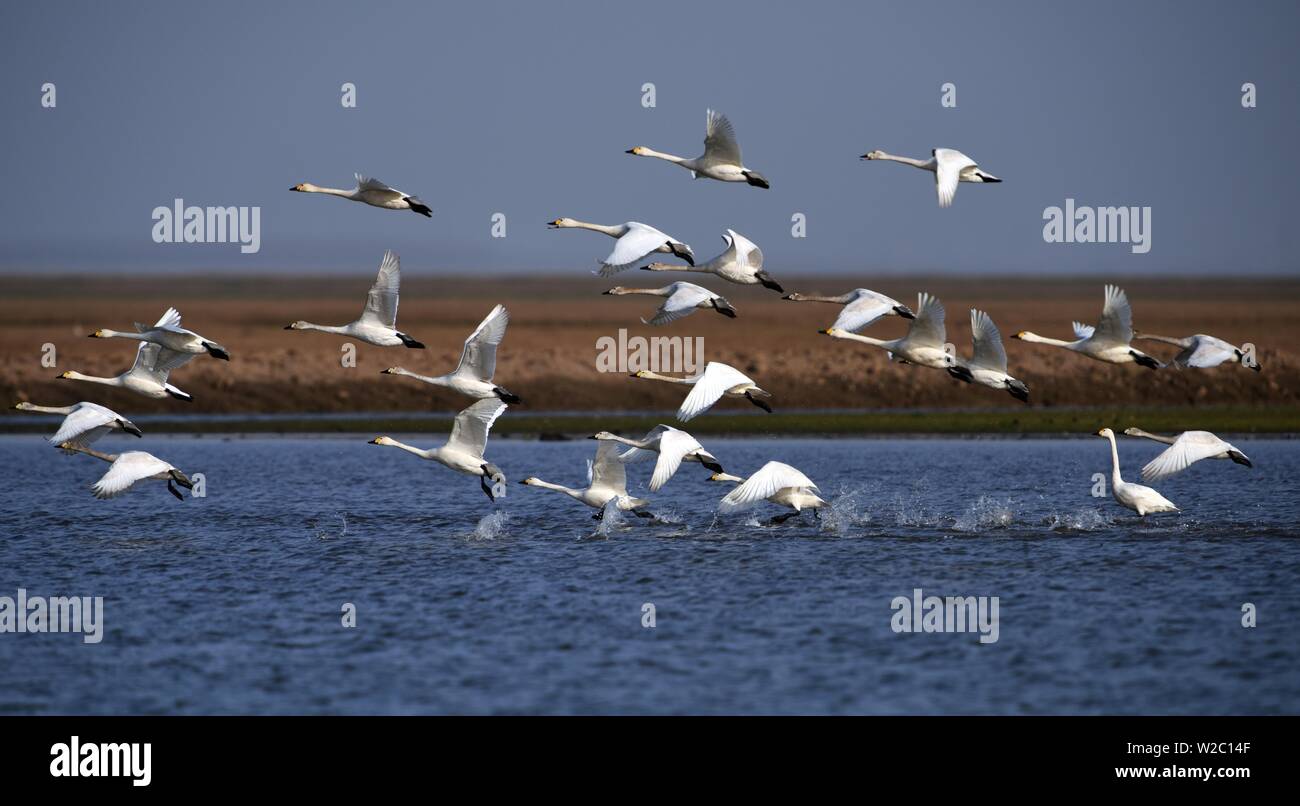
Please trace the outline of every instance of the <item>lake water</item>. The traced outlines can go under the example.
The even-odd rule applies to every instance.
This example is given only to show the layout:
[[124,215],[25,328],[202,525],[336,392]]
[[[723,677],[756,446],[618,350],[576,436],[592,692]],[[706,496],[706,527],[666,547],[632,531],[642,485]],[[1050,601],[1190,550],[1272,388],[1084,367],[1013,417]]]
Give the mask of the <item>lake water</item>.
[[[644,492],[651,464],[632,466],[633,492],[651,498],[660,520],[597,524],[591,510],[564,496],[514,483],[529,475],[580,487],[596,443],[493,440],[487,453],[512,480],[505,500],[492,506],[473,479],[357,437],[295,438],[111,437],[98,443],[106,451],[145,449],[206,480],[207,498],[176,501],[160,482],[146,482],[119,500],[97,502],[86,489],[108,465],[48,448],[38,436],[0,437],[6,489],[0,501],[0,595],[104,596],[103,642],[68,634],[0,634],[0,713],[1296,713],[1300,705],[1300,441],[1234,440],[1255,462],[1254,469],[1208,460],[1157,487],[1184,511],[1141,520],[1108,498],[1092,498],[1093,473],[1110,471],[1104,439],[705,440],[729,471],[744,476],[774,458],[803,469],[833,503],[820,522],[807,515],[773,527],[763,523],[781,510],[767,504],[748,515],[714,518],[716,502],[731,486],[707,481],[707,470],[688,463],[658,495]],[[980,644],[977,633],[894,633],[890,601],[917,588],[932,596],[999,596],[999,640]],[[1129,481],[1162,446],[1129,439],[1119,446]],[[1242,604],[1257,608],[1258,627],[1242,627]],[[341,625],[344,602],[356,606],[356,627]],[[428,447],[443,438],[421,434],[404,440]],[[654,605],[655,627],[642,626],[645,604]]]

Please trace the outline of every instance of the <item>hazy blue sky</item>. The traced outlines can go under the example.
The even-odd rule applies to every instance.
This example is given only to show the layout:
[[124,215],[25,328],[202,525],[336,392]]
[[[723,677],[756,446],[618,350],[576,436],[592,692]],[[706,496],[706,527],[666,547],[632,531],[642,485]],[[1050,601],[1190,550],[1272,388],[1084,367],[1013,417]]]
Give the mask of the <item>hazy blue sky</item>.
[[[1133,274],[1156,272],[1285,273],[1298,267],[1287,233],[1296,227],[1300,4],[1204,2],[889,2],[867,3],[552,2],[535,3],[5,3],[0,6],[0,86],[5,193],[0,194],[0,271],[194,269],[373,271],[384,248],[394,248],[414,271],[589,270],[613,242],[593,233],[547,231],[543,222],[562,215],[600,222],[646,221],[692,244],[701,259],[719,252],[723,228],[732,227],[763,247],[771,270],[851,271],[861,275],[917,271]],[[260,205],[262,251],[247,256],[231,245],[155,245],[151,210],[180,197],[195,205]],[[1069,197],[1084,205],[1150,205],[1153,249],[1137,256],[1125,245],[1045,244],[1042,210]],[[769,178],[772,190],[692,179],[680,168],[623,153],[635,144],[695,157],[702,148],[705,108],[724,110],[736,126],[747,164]],[[1006,182],[995,186],[962,185],[951,210],[937,208],[932,178],[906,166],[858,161],[871,148],[923,158],[935,146],[959,148]],[[436,212],[432,219],[287,191],[297,181],[348,188],[358,170],[422,197]],[[1242,109],[1240,86],[1249,80],[1258,86],[1258,108]],[[491,214],[507,214],[508,238],[489,238]],[[358,86],[358,109],[340,107],[340,84]],[[57,109],[40,108],[40,86],[57,84]],[[808,238],[789,235],[793,212],[808,216]],[[957,85],[957,109],[939,105],[943,82]],[[657,84],[657,108],[641,108],[642,83]]]

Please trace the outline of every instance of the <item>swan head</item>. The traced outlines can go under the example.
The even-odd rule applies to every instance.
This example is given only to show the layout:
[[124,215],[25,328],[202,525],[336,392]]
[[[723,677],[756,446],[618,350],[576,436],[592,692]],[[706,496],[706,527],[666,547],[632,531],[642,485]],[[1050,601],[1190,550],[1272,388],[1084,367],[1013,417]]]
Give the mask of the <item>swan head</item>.
[[396,444],[394,440],[387,436],[378,436],[371,440],[370,440],[368,444],[381,445],[386,445],[391,446]]
[[34,407],[32,403],[23,401],[25,402],[17,402],[13,407],[14,409],[22,411],[32,410]]
[[316,186],[310,183],[299,183],[290,188],[290,191],[297,192],[310,192],[316,190]]
[[1027,336],[1032,334],[1027,331],[1021,331],[1012,335],[1011,338],[1019,340],[1023,340]]
[[666,271],[681,270],[682,267],[660,262],[653,262],[641,268],[642,270],[653,271]]
[[88,335],[93,338],[106,338],[106,331],[102,329],[99,329]]
[[535,477],[530,476],[524,479],[519,482],[520,484],[528,486],[533,486],[540,480]]
[[297,330],[306,329],[306,325],[310,324],[303,320],[298,320],[289,324],[284,327],[285,330]]
[[1109,427],[1105,427],[1096,432],[1097,436],[1105,438],[1114,438],[1114,432]]
[[611,440],[615,439],[615,435],[607,431],[600,431],[588,437],[589,439],[600,440]]
[[622,295],[626,293],[626,288],[619,286],[615,286],[603,292],[602,291],[602,295]]
[[75,373],[71,371],[66,371],[56,376],[56,379],[75,379]]
[[796,292],[791,293],[787,294],[782,297],[783,300],[798,301],[802,301],[804,299],[804,295]]
[[631,374],[630,377],[636,378],[640,378],[649,377],[649,373],[644,370],[639,370]]
[[648,149],[642,146],[638,146],[627,150],[625,153],[641,156],[639,155],[645,155],[644,154]]
[[400,367],[390,367],[381,371],[381,374],[385,374],[394,375],[400,374],[405,371]]
[[569,228],[577,226],[577,221],[573,219],[565,217],[561,217],[547,223],[548,228],[554,229],[563,228]]
[[832,327],[818,330],[818,333],[830,336],[835,336],[842,331],[840,331]]
[[882,159],[884,156],[884,152],[880,150],[873,150],[863,155],[862,155],[860,159],[865,160],[873,160]]

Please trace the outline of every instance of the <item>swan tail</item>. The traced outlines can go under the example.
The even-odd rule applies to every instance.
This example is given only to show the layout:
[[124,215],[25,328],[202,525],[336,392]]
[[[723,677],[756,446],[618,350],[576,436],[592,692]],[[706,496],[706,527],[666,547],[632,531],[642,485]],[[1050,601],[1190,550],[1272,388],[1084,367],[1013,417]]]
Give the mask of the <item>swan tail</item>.
[[784,293],[784,290],[780,284],[766,272],[760,271],[755,275],[760,282],[764,287],[777,291],[779,293]]
[[761,175],[753,171],[744,171],[743,175],[749,185],[765,189],[769,189],[771,184]]
[[396,332],[396,334],[406,348],[420,349],[424,349],[425,345],[422,343],[401,332]]
[[212,357],[226,361],[230,361],[229,353],[219,345],[203,341],[202,345]]
[[518,396],[499,386],[493,388],[493,393],[502,401],[509,404],[518,404],[522,403],[522,399]]

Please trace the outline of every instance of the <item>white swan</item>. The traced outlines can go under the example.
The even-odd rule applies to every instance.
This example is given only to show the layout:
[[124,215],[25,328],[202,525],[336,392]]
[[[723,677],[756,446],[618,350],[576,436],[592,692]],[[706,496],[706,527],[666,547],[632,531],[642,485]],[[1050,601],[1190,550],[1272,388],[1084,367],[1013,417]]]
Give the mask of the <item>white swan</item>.
[[1135,332],[1133,338],[1139,340],[1148,340],[1162,342],[1183,348],[1173,359],[1171,363],[1178,369],[1216,367],[1228,361],[1234,361],[1257,371],[1262,371],[1258,360],[1254,360],[1238,347],[1221,339],[1203,334],[1198,334],[1184,338],[1169,337]]
[[735,482],[741,484],[723,498],[719,505],[719,511],[727,513],[742,509],[760,501],[765,501],[793,509],[793,512],[773,518],[772,523],[780,523],[810,508],[819,516],[818,510],[827,503],[817,495],[817,485],[801,472],[790,465],[774,461],[770,461],[747,479],[724,473],[716,473],[710,477],[712,481]]
[[591,439],[620,443],[632,447],[620,456],[623,463],[646,461],[653,457],[657,459],[649,486],[650,492],[657,492],[677,471],[683,461],[696,462],[716,473],[725,472],[718,460],[687,432],[660,423],[640,440],[622,437],[604,430],[593,435]]
[[224,347],[192,331],[180,327],[181,315],[175,308],[169,308],[156,325],[148,326],[138,322],[134,323],[137,332],[123,332],[107,329],[100,329],[89,335],[93,338],[121,338],[155,343],[176,352],[200,355],[206,354],[216,358],[229,361],[230,356]]
[[892,359],[931,368],[948,369],[956,366],[952,356],[945,351],[946,335],[944,320],[945,314],[939,299],[923,291],[918,296],[918,305],[906,335],[898,339],[882,340],[845,331],[833,327],[817,331],[836,338],[860,342],[885,349]]
[[602,276],[608,276],[633,266],[650,254],[658,252],[673,254],[694,266],[694,254],[690,246],[677,240],[653,227],[634,221],[630,221],[620,225],[601,225],[584,222],[569,218],[559,218],[547,224],[551,229],[578,228],[604,233],[617,239],[614,249],[601,263],[601,269],[596,273]]
[[1104,292],[1104,304],[1100,322],[1095,328],[1078,322],[1072,323],[1076,338],[1073,342],[1043,337],[1028,331],[1018,332],[1013,338],[1033,343],[1045,344],[1070,350],[1102,362],[1118,364],[1133,363],[1155,370],[1164,366],[1158,360],[1130,346],[1133,336],[1131,307],[1124,291],[1116,286],[1106,284]]
[[[136,359],[131,369],[117,376],[109,378],[90,376],[73,371],[65,371],[56,377],[60,379],[78,380],[126,389],[150,398],[163,399],[170,397],[190,402],[193,397],[168,382],[170,372],[194,358],[194,353],[174,351],[151,341],[141,341],[137,350]],[[162,326],[169,317],[166,313],[155,327]]]
[[146,452],[136,451],[125,452],[119,455],[102,453],[84,445],[66,441],[59,446],[65,450],[79,452],[111,463],[109,471],[91,487],[96,498],[103,499],[113,498],[129,490],[136,482],[147,479],[166,480],[168,491],[179,500],[184,500],[183,495],[175,488],[174,483],[191,490],[194,484],[184,473],[170,464]]
[[381,374],[397,375],[411,377],[428,384],[448,388],[470,397],[481,399],[497,398],[507,403],[516,404],[522,402],[519,397],[493,382],[496,363],[496,351],[504,337],[508,321],[508,311],[498,303],[465,341],[461,358],[457,368],[449,374],[433,377],[417,374],[400,367],[393,367],[383,370]]
[[697,309],[710,309],[730,318],[736,318],[736,311],[725,298],[700,286],[687,282],[676,282],[671,285],[656,289],[632,288],[617,286],[601,292],[605,295],[648,295],[668,298],[658,308],[655,316],[648,321],[643,318],[642,323],[652,325],[662,325],[691,314]]
[[290,188],[291,191],[332,195],[385,209],[396,210],[410,210],[426,217],[432,218],[432,209],[415,197],[395,189],[376,179],[355,174],[356,186],[352,190],[346,190],[317,186],[310,183],[300,183]]
[[845,306],[832,325],[832,329],[855,333],[886,315],[895,315],[909,320],[915,318],[914,312],[907,306],[890,297],[865,288],[858,288],[839,296],[825,296],[796,293],[786,294],[783,299],[793,301],[806,301],[832,303]]
[[56,446],[66,443],[82,447],[86,447],[112,431],[120,431],[142,437],[142,431],[129,420],[112,410],[99,404],[84,401],[69,406],[59,407],[45,407],[26,402],[18,402],[13,408],[22,411],[66,415],[57,432],[49,440],[50,444]]
[[484,458],[489,433],[494,421],[508,408],[505,403],[496,399],[484,399],[476,402],[460,412],[455,418],[450,436],[446,443],[440,447],[424,450],[405,444],[386,436],[377,436],[369,444],[397,447],[424,459],[434,461],[457,472],[480,477],[480,486],[491,501],[497,499],[489,482],[505,484],[505,477],[501,470]]
[[765,287],[783,293],[783,288],[770,274],[762,270],[763,254],[756,244],[729,228],[722,237],[727,247],[721,254],[701,265],[684,266],[655,262],[648,264],[642,270],[655,271],[676,271],[710,273],[730,282],[745,285],[760,284]]
[[1179,512],[1178,507],[1151,488],[1138,484],[1124,482],[1121,476],[1117,448],[1114,432],[1109,428],[1103,428],[1095,434],[1109,440],[1110,444],[1113,468],[1112,475],[1112,495],[1119,504],[1136,512],[1143,517],[1149,513],[1170,512]]
[[746,182],[751,185],[766,189],[771,185],[762,175],[744,166],[739,145],[732,125],[723,114],[710,109],[706,111],[706,124],[705,151],[699,158],[687,159],[640,146],[627,150],[628,154],[656,158],[682,166],[691,172],[693,178],[703,177],[728,182]]
[[358,320],[343,326],[323,326],[299,320],[286,326],[284,330],[311,330],[347,336],[379,346],[402,346],[423,349],[425,345],[396,329],[400,280],[400,259],[391,250],[385,252],[375,282],[369,291],[363,312]]
[[1028,403],[1029,390],[1027,386],[1007,373],[1007,358],[1000,333],[990,316],[986,312],[970,309],[973,349],[973,355],[969,361],[956,356],[954,365],[947,368],[952,376],[961,380],[1007,391],[1018,400]]
[[688,385],[693,387],[679,408],[677,417],[680,421],[685,422],[706,411],[723,396],[744,398],[770,414],[772,407],[762,398],[770,398],[771,394],[758,387],[753,380],[731,366],[718,362],[708,362],[703,373],[695,377],[679,378],[661,375],[655,372],[643,370],[633,373],[632,377],[643,378]]
[[860,158],[867,161],[881,160],[898,162],[934,173],[939,206],[943,208],[951,207],[959,182],[978,183],[1000,183],[1002,180],[980,169],[974,161],[959,151],[943,148],[932,149],[932,158],[925,161],[888,154],[879,150],[873,150]]
[[1219,459],[1228,460],[1252,468],[1252,462],[1242,451],[1208,431],[1186,431],[1175,438],[1156,435],[1137,428],[1128,428],[1123,433],[1129,436],[1140,437],[1171,445],[1143,468],[1141,477],[1147,481],[1159,481],[1182,471],[1194,463],[1206,459]]
[[[618,455],[616,443],[603,441],[598,444],[594,461],[587,460],[587,487],[575,489],[552,483],[531,476],[522,480],[521,484],[560,492],[601,511],[607,503],[616,498],[618,510],[632,512],[640,517],[653,518],[652,514],[642,509],[650,504],[648,500],[631,497],[628,493],[626,483],[626,470]],[[594,517],[602,517],[603,512]]]

